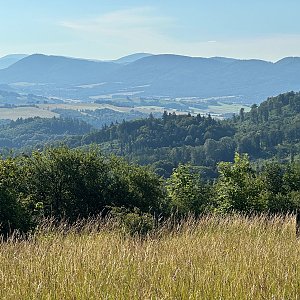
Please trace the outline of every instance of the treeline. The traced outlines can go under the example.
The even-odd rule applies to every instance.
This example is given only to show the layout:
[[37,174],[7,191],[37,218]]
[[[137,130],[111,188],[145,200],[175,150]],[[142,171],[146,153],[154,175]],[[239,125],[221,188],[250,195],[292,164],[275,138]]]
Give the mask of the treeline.
[[300,164],[281,165],[276,163],[266,164],[259,172],[252,167],[247,156],[236,154],[234,163],[223,162],[218,165],[219,178],[214,181],[205,181],[199,176],[199,172],[188,165],[179,165],[172,173],[169,179],[165,180],[147,168],[128,163],[119,157],[102,155],[98,148],[91,148],[84,150],[61,147],[33,152],[31,156],[23,155],[0,160],[0,212],[1,234],[7,235],[17,228],[23,232],[33,230],[42,218],[52,218],[57,221],[65,220],[72,223],[79,219],[92,217],[100,214],[103,216],[111,214],[125,221],[131,230],[136,229],[141,230],[153,226],[153,219],[167,217],[172,214],[180,218],[188,214],[199,216],[206,213],[228,213],[232,212],[253,213],[265,212],[270,213],[282,213],[293,212],[300,208]]

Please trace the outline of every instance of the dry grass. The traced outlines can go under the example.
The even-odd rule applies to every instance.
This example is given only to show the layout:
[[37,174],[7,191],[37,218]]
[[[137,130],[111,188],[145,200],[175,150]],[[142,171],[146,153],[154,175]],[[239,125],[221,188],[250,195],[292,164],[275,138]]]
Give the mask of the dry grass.
[[80,233],[73,229],[67,233],[60,229],[40,232],[27,241],[12,240],[0,245],[0,299],[298,299],[300,294],[300,243],[295,238],[294,221],[292,217],[267,219],[263,217],[251,219],[243,217],[229,217],[225,218],[209,217],[199,221],[188,221],[170,232],[164,227],[157,235],[143,239],[127,237],[116,231],[112,231],[103,226],[101,230],[93,230],[91,225]]

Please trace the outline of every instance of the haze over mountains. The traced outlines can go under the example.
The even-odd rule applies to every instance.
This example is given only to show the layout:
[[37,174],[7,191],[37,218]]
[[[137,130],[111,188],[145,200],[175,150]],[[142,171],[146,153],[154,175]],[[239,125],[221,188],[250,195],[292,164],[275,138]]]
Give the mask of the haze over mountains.
[[23,58],[24,58],[28,55],[24,54],[10,54],[12,55],[7,55],[3,57],[0,58],[0,69],[3,69],[8,67],[15,63]]
[[21,82],[27,84],[31,92],[37,92],[36,87],[38,86],[39,95],[43,91],[48,94],[56,87],[60,87],[60,93],[64,96],[93,97],[118,94],[119,95],[137,95],[142,97],[153,96],[176,97],[198,97],[203,98],[232,96],[240,101],[249,103],[260,102],[269,96],[292,90],[296,91],[300,90],[300,57],[287,57],[275,63],[261,60],[241,60],[221,57],[205,58],[174,55],[153,55],[144,53],[128,56],[115,61],[95,61],[56,56],[48,56],[40,54],[36,54],[25,57],[4,69],[0,70],[0,84],[4,84],[17,86]]

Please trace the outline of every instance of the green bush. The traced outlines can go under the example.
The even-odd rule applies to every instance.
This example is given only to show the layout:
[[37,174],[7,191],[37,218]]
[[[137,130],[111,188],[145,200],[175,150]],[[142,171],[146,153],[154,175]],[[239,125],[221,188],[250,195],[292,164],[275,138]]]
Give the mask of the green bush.
[[25,232],[29,230],[33,224],[33,220],[32,215],[27,208],[26,198],[23,198],[23,194],[21,192],[22,178],[20,170],[19,160],[10,158],[0,161],[0,234],[6,236],[12,233],[16,229],[22,232]]
[[199,215],[205,212],[208,212],[211,208],[211,203],[210,190],[208,186],[201,181],[199,174],[193,172],[192,166],[186,165],[179,165],[173,172],[171,176],[167,181],[167,186],[168,196],[172,210],[181,215],[186,215],[192,213]]
[[261,212],[267,210],[267,204],[266,200],[262,195],[264,188],[263,181],[251,167],[248,156],[236,154],[235,157],[234,163],[222,162],[218,165],[220,175],[215,186],[216,201],[217,205],[217,210],[223,212],[237,211],[246,213],[251,212]]
[[139,235],[143,236],[152,231],[155,227],[155,220],[152,215],[148,213],[144,213],[138,208],[134,207],[132,211],[123,207],[112,207],[110,212],[110,216],[114,222],[115,221],[117,225],[124,233],[129,234],[133,236],[135,235]]

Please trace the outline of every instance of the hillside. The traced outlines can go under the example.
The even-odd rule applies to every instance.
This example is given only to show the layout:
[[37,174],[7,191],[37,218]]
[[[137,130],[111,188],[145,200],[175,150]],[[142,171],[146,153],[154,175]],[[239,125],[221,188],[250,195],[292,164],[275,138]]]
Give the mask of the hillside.
[[106,76],[118,67],[116,64],[109,62],[100,62],[56,56],[47,56],[39,54],[35,54],[24,58],[6,69],[0,71],[0,82],[3,83],[28,82],[33,83],[44,83],[61,85],[66,84],[78,84],[99,82],[99,80],[105,80]]
[[83,144],[98,143],[109,152],[114,152],[127,157],[142,164],[151,164],[163,174],[168,175],[173,166],[176,166],[179,162],[208,167],[213,170],[219,161],[232,161],[235,152],[248,153],[253,160],[276,158],[278,160],[292,159],[300,154],[300,93],[291,92],[269,98],[258,106],[253,104],[250,113],[245,113],[241,110],[240,115],[230,120],[218,121],[208,117],[186,115],[164,114],[162,118],[154,118],[150,115],[149,119],[124,122],[84,136],[82,140]]
[[300,68],[300,58],[295,57],[285,58],[275,63],[259,60],[241,60],[218,57],[209,58],[191,57],[175,55],[143,55],[138,59],[130,57],[121,59],[124,63],[95,61],[63,57],[36,54],[27,57],[0,72],[0,84],[8,83],[29,82],[31,86],[21,87],[28,92],[63,97],[83,97],[87,99],[96,96],[110,97],[108,95],[136,95],[140,96],[191,97],[207,98],[212,97],[225,97],[232,96],[233,101],[243,101],[249,103],[260,102],[267,97],[292,90],[300,90],[299,74]]
[[7,55],[3,57],[0,58],[0,69],[4,69],[12,65],[18,61],[26,57],[28,55],[24,54],[10,54],[12,55]]
[[18,119],[15,121],[11,121],[7,124],[0,126],[0,145],[1,153],[4,154],[13,149],[15,150],[19,149],[19,152],[40,148],[47,144],[53,144],[72,139],[72,137],[79,136],[90,132],[91,126],[84,122],[75,120],[58,118],[46,119],[35,117],[36,118]]

